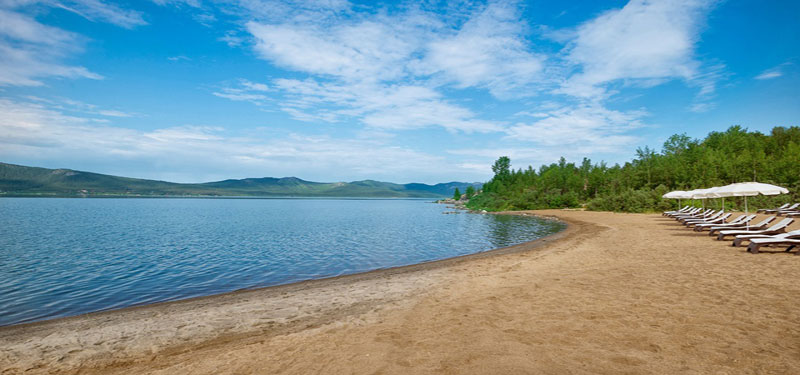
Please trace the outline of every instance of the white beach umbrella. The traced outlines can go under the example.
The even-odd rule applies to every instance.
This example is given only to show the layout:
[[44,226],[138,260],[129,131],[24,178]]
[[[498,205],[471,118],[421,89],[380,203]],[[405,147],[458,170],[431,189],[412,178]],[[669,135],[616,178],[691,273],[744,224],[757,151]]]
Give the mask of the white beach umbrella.
[[776,195],[788,193],[788,189],[778,186],[769,184],[754,182],[745,182],[741,183],[735,183],[721,187],[714,192],[714,194],[720,197],[735,196],[745,196],[745,206],[746,214],[748,214],[747,199],[748,196],[766,195]]
[[685,193],[685,191],[675,190],[677,191],[672,191],[664,194],[663,196],[662,194],[662,198],[671,199],[682,199],[683,195],[681,194]]
[[709,194],[716,188],[710,188],[706,189],[699,189],[693,190],[688,193],[691,193],[691,198],[694,199],[701,199],[702,201],[702,205],[703,209],[705,209],[704,202],[705,204],[705,199],[710,198]]
[[676,190],[677,191],[672,191],[664,194],[661,198],[672,199],[678,199],[678,208],[680,209],[681,204],[680,201],[682,199],[687,199],[686,195],[686,191]]
[[722,198],[722,210],[724,213],[724,202],[725,196],[723,195],[718,194],[718,193],[722,187],[711,187],[713,188],[705,189],[704,196],[707,198]]

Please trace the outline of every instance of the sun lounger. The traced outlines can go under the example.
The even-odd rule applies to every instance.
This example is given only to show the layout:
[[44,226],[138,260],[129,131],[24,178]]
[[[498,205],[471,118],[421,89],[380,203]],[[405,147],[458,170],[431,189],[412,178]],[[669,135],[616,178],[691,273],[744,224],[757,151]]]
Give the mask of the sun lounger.
[[774,235],[784,233],[786,229],[795,219],[787,218],[764,230],[758,230],[754,231],[748,230],[723,230],[719,232],[717,239],[720,240],[727,236],[736,236],[733,243],[733,246],[739,246],[743,241],[748,239],[744,236],[753,235]]
[[[747,251],[753,253],[758,253],[760,247],[764,245],[789,245],[789,247],[784,251],[788,252],[795,248],[796,246],[800,245],[800,239],[785,239],[781,240],[759,239],[753,239],[750,244],[748,247]],[[758,241],[754,244],[752,241]]]
[[791,203],[787,203],[777,208],[771,209],[760,209],[755,212],[759,213],[775,213],[783,209],[785,209],[789,207]]
[[728,223],[717,224],[713,223],[705,224],[696,224],[694,230],[697,231],[702,231],[707,229],[712,230],[712,228],[716,228],[716,230],[741,228],[745,228],[749,222],[753,220],[757,215],[753,214],[749,215],[745,215],[743,214],[738,217],[732,221]]
[[747,251],[753,253],[758,253],[761,246],[782,245],[790,245],[785,251],[789,251],[798,245],[800,245],[800,230],[796,230],[789,232],[780,234],[773,236],[765,236],[749,238],[750,243],[748,246]]
[[686,218],[682,220],[686,221],[684,222],[689,221],[712,220],[717,218],[723,214],[723,211],[715,211],[717,212],[712,211],[711,213],[705,216],[703,216],[695,218]]
[[712,224],[716,223],[721,224],[725,222],[731,215],[731,213],[722,213],[720,210],[720,213],[714,217],[709,219],[703,220],[689,220],[684,223],[687,227],[691,227],[700,224]]
[[777,215],[780,216],[791,213],[800,212],[800,210],[798,210],[798,207],[800,207],[800,203],[796,203],[784,209],[781,209],[777,211]]
[[687,215],[692,215],[697,213],[701,211],[703,209],[701,208],[693,208],[688,211],[684,212],[672,213],[667,215],[667,216],[675,218],[676,217]]
[[784,216],[789,217],[789,215],[795,216],[800,213],[800,210],[790,210],[792,211],[787,210],[785,211],[781,211],[776,215],[780,216]]
[[700,215],[692,216],[683,216],[676,218],[679,222],[684,223],[689,220],[706,219],[710,218],[719,213],[713,210],[707,210],[707,211]]
[[745,241],[750,241],[754,239],[761,238],[783,238],[798,239],[800,236],[800,231],[792,231],[790,232],[774,234],[756,234],[740,235],[736,236],[733,246],[739,246]]
[[710,209],[705,211],[701,209],[685,214],[674,215],[673,217],[677,220],[687,219],[694,218],[698,218],[708,216],[709,212],[710,213],[714,211]]
[[[662,216],[668,216],[671,214],[678,214],[687,212],[692,209],[692,207],[688,205],[678,210],[662,212]],[[789,204],[785,205],[788,206],[788,205]],[[781,207],[784,208],[786,207]]]
[[[712,236],[717,232],[725,230],[741,230],[745,229],[748,231],[756,231],[765,230],[776,217],[777,216],[769,216],[760,222],[754,225],[748,225],[747,222],[741,223],[734,226],[728,226],[724,225],[714,226],[710,228],[709,235]],[[754,217],[757,215],[751,215]]]
[[752,220],[756,218],[756,214],[746,215],[748,216],[742,215],[737,218],[729,223],[721,224],[701,224],[695,225],[694,230],[701,232],[707,229],[710,231],[709,236],[715,232],[725,229],[730,229],[747,228],[747,226]]

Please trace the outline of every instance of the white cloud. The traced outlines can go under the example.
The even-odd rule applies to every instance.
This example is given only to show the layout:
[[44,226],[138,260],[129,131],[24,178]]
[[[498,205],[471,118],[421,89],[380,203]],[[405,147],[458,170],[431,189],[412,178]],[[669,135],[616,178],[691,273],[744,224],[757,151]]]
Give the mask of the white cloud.
[[57,7],[73,12],[91,20],[98,20],[129,28],[146,23],[139,12],[125,10],[113,5],[94,0],[48,1],[6,2],[0,4],[0,86],[44,86],[42,79],[50,77],[59,78],[78,78],[103,79],[101,75],[90,71],[86,67],[66,64],[62,61],[74,54],[81,52],[84,38],[78,34],[58,28],[45,25],[25,13],[28,7],[41,3],[44,7]]
[[238,47],[245,43],[245,38],[240,36],[234,31],[227,31],[224,36],[217,38],[217,40],[224,42],[230,47]]
[[270,91],[268,86],[262,83],[252,82],[241,78],[238,82],[238,87],[226,87],[222,88],[218,91],[213,92],[212,94],[219,97],[237,101],[246,101],[260,106],[265,104],[270,101],[270,97],[269,97],[263,93]]
[[116,110],[98,110],[96,113],[99,115],[110,117],[130,117],[134,116],[132,114]]
[[418,67],[425,73],[440,73],[459,87],[486,87],[494,96],[504,96],[514,89],[527,86],[542,79],[540,74],[543,69],[544,57],[531,52],[524,36],[525,27],[519,16],[515,4],[498,3],[490,3],[486,8],[469,19],[454,35],[431,41],[426,47],[426,53]]
[[[456,89],[478,88],[488,90],[493,96],[503,99],[535,94],[548,87],[559,86],[554,92],[585,100],[572,113],[597,124],[590,133],[594,139],[602,138],[603,131],[621,128],[615,114],[628,114],[604,108],[603,102],[616,93],[607,86],[618,81],[625,85],[647,88],[678,78],[700,88],[694,110],[714,107],[709,102],[725,67],[720,64],[706,68],[693,56],[704,16],[711,7],[711,1],[657,2],[634,0],[621,9],[606,12],[570,31],[557,32],[567,45],[562,55],[545,56],[535,53],[527,37],[527,26],[519,17],[517,3],[495,2],[472,8],[460,15],[449,17],[412,7],[400,12],[353,13],[345,2],[307,12],[324,15],[317,20],[301,10],[287,13],[284,20],[249,21],[246,28],[255,39],[255,49],[261,57],[279,66],[315,77],[304,80],[277,79],[272,85],[288,96],[281,107],[298,119],[340,121],[343,116],[354,116],[370,127],[393,129],[411,129],[437,125],[452,130],[502,131],[503,124],[477,120],[478,115],[468,108],[452,103],[440,92],[452,84]],[[568,121],[556,121],[565,115],[536,111],[544,120],[535,123],[547,133],[579,133],[585,130]],[[433,94],[424,99],[418,98],[405,105],[396,103],[392,96],[397,88],[423,88]],[[330,23],[331,14],[347,13],[346,17]],[[605,141],[627,141],[622,135],[614,134]],[[515,136],[521,136],[523,127],[517,126]],[[637,126],[642,126],[639,117],[633,116]],[[532,141],[546,139],[527,136]],[[590,117],[586,108],[594,108]]]
[[49,5],[62,8],[77,14],[91,21],[100,21],[109,23],[126,28],[132,28],[142,25],[148,24],[143,18],[141,12],[131,10],[123,9],[113,4],[109,4],[99,0],[61,0],[59,1],[46,1]]
[[508,129],[507,133],[510,138],[520,141],[529,141],[542,146],[551,147],[579,149],[586,153],[609,152],[617,152],[621,147],[630,145],[638,139],[626,134],[631,131],[644,126],[642,120],[647,114],[645,110],[623,111],[610,110],[600,105],[581,105],[573,107],[567,107],[549,112],[548,116],[529,124],[521,123],[515,125]]
[[791,65],[791,62],[787,62],[766,70],[765,70],[755,77],[755,79],[760,80],[767,80],[777,78],[783,76],[783,69],[787,66]]
[[199,8],[203,6],[200,0],[151,0],[152,2],[162,6],[170,5],[175,6],[179,6],[186,5],[195,8]]
[[[57,160],[68,165],[79,165],[83,163],[102,163],[106,170],[116,168],[145,168],[134,176],[153,178],[162,178],[158,171],[188,171],[184,174],[169,173],[170,179],[199,182],[203,180],[260,176],[281,176],[298,175],[303,178],[321,181],[337,181],[345,177],[352,179],[376,178],[396,182],[441,182],[441,178],[452,178],[475,175],[472,171],[455,169],[443,157],[435,156],[406,147],[395,146],[376,139],[353,139],[291,134],[280,136],[271,133],[268,137],[245,137],[230,135],[225,128],[205,126],[182,126],[145,131],[99,124],[92,118],[71,116],[41,104],[0,99],[0,148],[0,158],[7,161],[16,159],[35,160]],[[193,173],[198,162],[203,162],[204,175]]]
[[279,79],[274,82],[276,87],[290,96],[282,104],[282,109],[298,119],[308,121],[322,120],[332,122],[340,121],[346,117],[356,117],[364,124],[372,128],[398,130],[415,129],[436,126],[452,131],[477,132],[502,131],[501,123],[478,119],[476,114],[467,108],[450,103],[438,92],[427,87],[407,85],[390,86],[371,83],[340,84],[330,83],[322,83],[309,79],[304,81],[285,79]]
[[247,23],[247,29],[256,39],[255,49],[262,57],[288,69],[314,74],[332,76],[347,80],[391,80],[399,78],[403,75],[403,63],[414,50],[414,46],[402,39],[402,34],[398,33],[385,23],[366,21],[355,24],[347,24],[325,29],[318,26],[285,24],[275,25],[252,22]]
[[704,102],[698,102],[691,105],[690,105],[689,109],[691,112],[700,113],[708,112],[716,107],[716,103]]
[[[441,92],[450,85],[460,88],[482,88],[497,96],[504,96],[535,83],[542,69],[543,58],[531,52],[524,36],[525,28],[513,4],[498,2],[472,8],[466,14],[442,15],[412,6],[397,12],[384,11],[353,13],[346,2],[333,2],[299,7],[292,2],[287,10],[278,5],[277,13],[284,14],[284,18],[270,17],[246,23],[246,29],[253,37],[255,51],[264,59],[286,69],[309,74],[307,79],[276,79],[272,84],[278,91],[272,94],[280,103],[280,108],[296,119],[307,121],[340,121],[345,118],[353,118],[370,127],[395,130],[441,127],[451,131],[482,132],[503,130],[501,123],[482,120],[471,110],[446,98]],[[244,100],[236,93],[215,92],[215,95],[237,100]],[[329,22],[335,14],[347,14]],[[256,8],[254,3],[247,2],[248,9]]]
[[0,85],[35,86],[44,85],[40,79],[45,77],[101,79],[103,77],[81,66],[62,65],[59,61],[65,56],[80,49],[80,37],[74,33],[41,24],[32,18],[10,10],[0,9]]
[[57,61],[59,56],[52,56],[55,51],[47,52],[37,47],[28,49],[16,48],[8,45],[4,45],[0,41],[0,86],[6,85],[25,86],[40,86],[44,84],[40,79],[46,77],[103,79],[101,75],[92,72],[81,66],[62,65]]
[[713,2],[700,0],[670,1],[631,0],[623,9],[609,11],[577,27],[573,38],[566,50],[566,61],[574,65],[579,72],[567,78],[558,92],[580,97],[602,97],[606,92],[602,85],[619,80],[643,80],[679,78],[689,81],[699,77],[701,64],[694,59],[694,51],[704,15]]
[[765,71],[754,78],[760,80],[764,80],[771,79],[780,77],[783,75],[782,72],[778,71]]
[[229,3],[235,7],[224,7],[224,12],[238,15],[243,18],[247,18],[267,22],[284,22],[287,20],[293,20],[299,22],[307,21],[322,22],[328,21],[340,14],[349,12],[352,4],[345,0],[237,0]]
[[261,83],[253,82],[246,80],[242,80],[241,83],[246,89],[254,91],[265,91],[263,92],[269,91],[269,87],[265,84]]
[[259,94],[254,94],[246,93],[242,91],[237,89],[224,88],[219,92],[214,92],[213,95],[224,98],[236,101],[245,101],[250,102],[256,104],[260,104],[263,102],[268,100],[267,96]]
[[17,12],[0,8],[0,33],[7,38],[21,42],[63,48],[68,47],[74,43],[77,38],[76,34],[53,27],[47,26],[40,23],[30,17]]

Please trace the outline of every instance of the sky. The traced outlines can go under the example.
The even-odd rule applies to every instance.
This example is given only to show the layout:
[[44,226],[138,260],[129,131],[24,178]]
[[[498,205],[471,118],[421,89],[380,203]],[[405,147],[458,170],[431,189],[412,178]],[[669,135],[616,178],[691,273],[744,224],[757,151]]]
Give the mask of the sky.
[[588,157],[594,162],[623,163],[632,159],[638,146],[658,149],[671,134],[684,133],[695,138],[736,125],[768,133],[773,126],[800,126],[800,2],[794,1],[496,1],[416,1],[154,0],[124,1],[78,0],[0,0],[0,162],[52,168],[68,168],[116,175],[181,182],[205,182],[230,178],[295,176],[306,180],[328,182],[370,179],[395,182],[485,181],[492,177],[491,164],[500,156],[510,156],[514,169]]

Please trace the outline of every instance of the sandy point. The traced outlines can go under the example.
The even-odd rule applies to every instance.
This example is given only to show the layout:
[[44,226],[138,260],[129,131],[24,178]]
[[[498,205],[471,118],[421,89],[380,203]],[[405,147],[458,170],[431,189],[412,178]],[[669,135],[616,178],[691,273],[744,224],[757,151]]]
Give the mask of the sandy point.
[[167,374],[271,374],[278,373],[309,374],[510,373],[799,374],[800,362],[800,256],[778,250],[752,254],[688,229],[660,215],[550,210],[529,213],[557,217],[570,224],[566,230],[550,238],[489,253],[432,263],[279,287],[120,310],[34,324],[0,328],[0,374],[74,373]]

